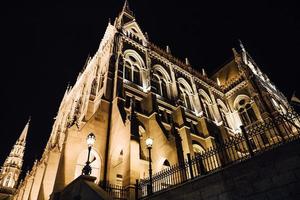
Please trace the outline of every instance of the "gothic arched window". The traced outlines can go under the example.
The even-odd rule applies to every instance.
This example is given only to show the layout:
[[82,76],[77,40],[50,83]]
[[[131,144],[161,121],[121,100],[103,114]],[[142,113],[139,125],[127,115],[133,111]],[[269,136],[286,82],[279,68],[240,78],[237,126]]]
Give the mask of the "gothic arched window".
[[5,178],[3,184],[4,187],[8,187],[13,188],[15,184],[14,177],[13,179],[13,174],[10,172]]
[[247,99],[240,99],[242,100],[238,101],[237,109],[238,111],[243,124],[245,125],[249,125],[257,121],[257,117],[253,109],[249,100],[247,102]]
[[192,143],[193,149],[195,156],[200,155],[204,153],[205,153],[205,151],[203,147],[199,144],[197,142],[193,141],[193,145]]
[[221,118],[223,122],[224,126],[229,127],[228,120],[227,121],[227,116],[225,116],[229,113],[229,109],[228,108],[222,100],[218,99],[217,98],[218,107]]
[[193,94],[192,90],[190,86],[187,82],[187,81],[181,78],[179,80],[178,78],[179,86],[179,90],[180,92],[179,97],[181,101],[185,107],[191,110],[193,110]]
[[141,69],[144,68],[144,63],[140,55],[136,52],[132,50],[128,50],[124,52],[124,68],[123,73],[124,71],[124,78],[138,85],[141,85],[142,81],[141,74]]
[[223,108],[219,105],[218,107],[220,112],[221,117],[224,124],[224,126],[228,127],[228,124],[225,112]]
[[156,89],[157,93],[161,96],[166,97],[164,98],[169,98],[170,96],[170,90],[169,86],[170,82],[170,78],[168,74],[165,69],[161,66],[160,65],[156,65],[155,67],[154,65],[154,69],[153,82],[154,86]]
[[199,91],[200,95],[199,98],[200,96],[200,101],[203,108],[204,117],[205,116],[208,118],[206,119],[212,120],[214,119],[212,113],[211,107],[212,103],[210,98],[209,96],[204,90],[200,89]]

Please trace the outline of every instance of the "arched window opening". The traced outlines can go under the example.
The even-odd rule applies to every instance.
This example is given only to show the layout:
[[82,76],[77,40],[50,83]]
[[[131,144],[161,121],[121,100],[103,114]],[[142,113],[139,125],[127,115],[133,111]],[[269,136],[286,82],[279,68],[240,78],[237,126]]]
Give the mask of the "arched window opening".
[[171,166],[168,160],[166,159],[163,164],[164,166],[169,167]]
[[212,102],[208,94],[202,89],[200,89],[199,91],[199,95],[201,106],[202,104],[203,112],[205,117],[210,120],[214,120],[214,119],[211,108]]
[[191,87],[185,79],[181,78],[178,79],[179,86],[179,90],[180,92],[179,97],[181,101],[183,106],[190,110],[194,110],[193,93],[193,91]]
[[240,100],[238,104],[239,106],[238,111],[242,121],[244,125],[249,125],[257,121],[257,117],[250,103],[251,102],[247,102],[243,99],[241,100]]
[[136,66],[134,66],[133,69],[133,77],[132,82],[133,82],[138,85],[140,85],[140,71],[138,67]]
[[161,96],[166,97],[168,97],[167,84],[164,79],[163,81],[162,79],[161,84]]
[[157,93],[160,94],[161,88],[159,77],[154,75],[153,80],[153,85],[155,88]]
[[157,65],[158,66],[154,66],[154,85],[158,94],[163,97],[168,98],[169,98],[170,94],[169,93],[169,86],[170,78],[168,74],[161,66]]
[[91,89],[91,93],[92,95],[96,95],[97,87],[97,82],[95,78],[92,83]]
[[192,110],[192,105],[190,100],[190,96],[188,92],[182,88],[180,88],[180,100],[182,101],[183,105],[184,106],[189,109]]
[[8,187],[13,188],[15,183],[15,181],[14,181],[12,173],[10,172],[6,177],[4,181],[4,187]]
[[214,119],[213,115],[212,115],[210,107],[211,107],[211,105],[207,99],[203,96],[201,94],[200,99],[200,100],[202,104],[204,113],[204,117],[205,115],[207,119],[212,120]]
[[125,73],[125,79],[130,80],[128,81],[132,81],[132,77],[131,73],[132,75],[132,70],[131,63],[127,61],[125,61],[125,71],[124,69]]
[[144,68],[144,63],[142,59],[138,53],[132,50],[128,50],[124,52],[124,71],[123,69],[124,75],[124,79],[125,79],[134,83],[138,85],[141,85],[142,80],[141,79],[141,69]]
[[195,156],[198,156],[204,153],[205,153],[205,151],[203,147],[199,144],[197,142],[193,141],[193,145],[192,143],[193,149]]
[[99,83],[98,92],[103,88],[104,84],[104,75],[100,75],[99,79]]
[[224,126],[228,127],[228,123],[225,112],[221,105],[218,105],[219,110],[220,112],[221,118],[224,124]]

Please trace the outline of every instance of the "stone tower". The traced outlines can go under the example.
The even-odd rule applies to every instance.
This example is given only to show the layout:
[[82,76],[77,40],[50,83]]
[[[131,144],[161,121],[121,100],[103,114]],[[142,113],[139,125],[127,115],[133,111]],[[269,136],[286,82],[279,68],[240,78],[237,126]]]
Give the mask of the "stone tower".
[[5,190],[9,192],[13,192],[17,185],[23,163],[24,151],[25,151],[26,139],[30,121],[30,119],[29,119],[22,132],[20,136],[13,147],[9,155],[5,161],[1,169],[0,178],[0,188]]

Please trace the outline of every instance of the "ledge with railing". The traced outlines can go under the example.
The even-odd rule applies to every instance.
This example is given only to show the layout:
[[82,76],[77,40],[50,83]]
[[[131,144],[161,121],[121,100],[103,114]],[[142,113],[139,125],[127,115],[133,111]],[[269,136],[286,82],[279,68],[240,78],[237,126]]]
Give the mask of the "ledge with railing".
[[208,149],[203,153],[192,157],[188,154],[187,158],[184,162],[174,165],[169,168],[154,174],[152,178],[152,190],[148,189],[151,187],[149,178],[141,180],[137,185],[136,192],[139,199],[150,195],[149,190],[154,193],[174,187],[194,178],[213,173],[226,167],[241,162],[271,149],[298,139],[300,138],[300,118],[297,113],[291,112],[284,115],[279,115],[274,118],[265,120],[264,122],[255,124],[254,126],[248,127],[241,126],[242,134],[226,139],[223,143]]

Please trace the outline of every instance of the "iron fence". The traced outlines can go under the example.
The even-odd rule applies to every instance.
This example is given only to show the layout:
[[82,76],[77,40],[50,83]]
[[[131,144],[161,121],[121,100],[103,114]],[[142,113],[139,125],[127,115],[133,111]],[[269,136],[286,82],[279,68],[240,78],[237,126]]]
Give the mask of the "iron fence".
[[[184,162],[176,164],[168,168],[153,175],[152,180],[152,189],[153,193],[171,188],[175,186],[197,177],[212,173],[225,167],[233,164],[241,162],[261,153],[294,140],[299,139],[300,135],[300,119],[297,113],[292,112],[282,115],[278,115],[275,117],[267,119],[263,122],[259,122],[247,127],[241,126],[241,134],[227,138],[221,144],[217,144],[207,150],[201,154],[196,155],[192,158],[188,153],[187,158]],[[140,181],[137,185],[136,192],[139,198],[141,198],[149,195],[150,180],[147,178]]]
[[110,197],[115,200],[127,200],[128,198],[128,188],[121,186],[108,183],[110,182],[100,181],[100,187],[105,190]]

